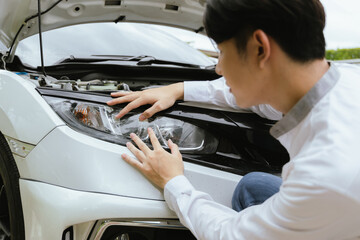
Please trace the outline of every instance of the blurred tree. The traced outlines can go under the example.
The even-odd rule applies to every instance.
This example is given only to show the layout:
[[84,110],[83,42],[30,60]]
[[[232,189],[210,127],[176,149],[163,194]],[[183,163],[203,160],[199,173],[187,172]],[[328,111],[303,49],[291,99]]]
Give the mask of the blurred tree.
[[360,48],[354,48],[350,49],[346,49],[328,50],[326,52],[326,59],[331,60],[337,60],[356,59],[360,59]]

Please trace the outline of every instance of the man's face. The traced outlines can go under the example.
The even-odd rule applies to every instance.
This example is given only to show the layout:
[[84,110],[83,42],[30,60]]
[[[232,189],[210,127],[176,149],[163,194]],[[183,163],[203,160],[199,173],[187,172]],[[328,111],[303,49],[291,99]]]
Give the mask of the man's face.
[[239,54],[234,37],[217,45],[220,53],[216,70],[217,73],[225,77],[226,83],[230,88],[230,90],[235,97],[238,106],[244,108],[264,103],[264,94],[266,94],[266,86],[264,77],[257,66],[257,59],[258,53],[251,45],[251,40],[248,44],[246,52],[243,56]]

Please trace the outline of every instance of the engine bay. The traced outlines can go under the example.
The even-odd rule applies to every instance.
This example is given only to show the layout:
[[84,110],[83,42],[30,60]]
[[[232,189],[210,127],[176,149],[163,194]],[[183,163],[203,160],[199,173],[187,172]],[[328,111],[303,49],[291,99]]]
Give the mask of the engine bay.
[[119,81],[119,80],[96,79],[85,81],[80,79],[74,80],[70,79],[67,77],[62,77],[59,79],[57,79],[48,75],[46,76],[37,74],[28,73],[24,72],[17,73],[17,74],[30,81],[38,87],[43,87],[53,89],[63,90],[70,91],[86,91],[107,93],[110,92],[123,90],[124,91],[138,91],[170,84],[171,82],[162,81],[161,83],[154,84],[154,81],[138,80]]

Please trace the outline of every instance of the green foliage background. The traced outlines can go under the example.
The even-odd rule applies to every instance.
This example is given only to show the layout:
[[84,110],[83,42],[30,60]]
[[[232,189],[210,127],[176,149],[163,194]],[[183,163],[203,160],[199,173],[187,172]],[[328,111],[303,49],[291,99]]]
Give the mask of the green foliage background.
[[326,59],[331,60],[336,60],[355,59],[360,59],[360,48],[354,48],[350,49],[346,49],[328,50],[326,52]]

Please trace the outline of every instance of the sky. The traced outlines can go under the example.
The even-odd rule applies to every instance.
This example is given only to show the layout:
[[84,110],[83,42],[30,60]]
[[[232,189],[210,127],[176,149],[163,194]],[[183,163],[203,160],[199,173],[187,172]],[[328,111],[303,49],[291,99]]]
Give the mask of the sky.
[[[360,0],[321,0],[324,6],[327,18],[326,26],[324,32],[327,45],[326,49],[353,48],[360,48]],[[199,49],[210,50],[214,50],[213,44],[211,42],[208,38],[202,35],[183,30],[179,30],[167,28],[166,31],[180,39],[187,42],[192,46]]]
[[348,48],[356,47],[360,48],[360,0],[322,0],[327,16],[327,23],[324,31],[327,44],[327,49]]

